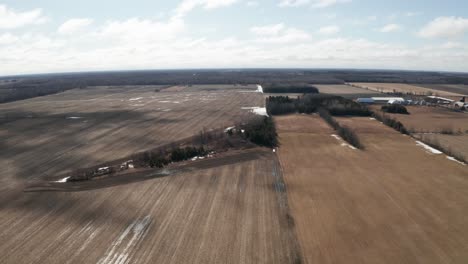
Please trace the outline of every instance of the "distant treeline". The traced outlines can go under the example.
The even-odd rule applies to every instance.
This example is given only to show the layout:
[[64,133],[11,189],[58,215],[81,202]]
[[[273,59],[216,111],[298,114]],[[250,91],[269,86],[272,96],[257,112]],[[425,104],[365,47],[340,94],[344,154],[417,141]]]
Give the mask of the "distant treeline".
[[360,140],[356,133],[352,130],[349,127],[340,125],[333,117],[328,110],[324,108],[320,108],[318,111],[319,115],[334,129],[341,138],[353,146],[359,149],[364,149],[364,146],[362,145]]
[[289,83],[342,84],[346,82],[373,82],[396,83],[415,83],[428,84],[432,83],[443,84],[468,84],[468,74],[458,73],[453,73],[402,71],[340,70],[281,69],[226,69],[222,70],[162,70],[107,72],[72,73],[4,77],[0,77],[0,102],[8,102],[56,93],[79,87],[100,86],[107,86],[114,85],[118,86],[131,85],[178,85],[201,84],[236,84],[279,83]]
[[265,93],[312,93],[314,94],[319,93],[319,90],[315,87],[309,84],[305,83],[273,83],[271,84],[264,84],[262,85],[264,94]]
[[292,98],[287,96],[271,96],[267,99],[266,104],[267,112],[271,115],[279,115],[295,113],[304,113],[308,114],[316,112],[320,108],[326,108],[332,115],[339,116],[351,115],[354,116],[370,116],[371,113],[367,107],[348,99],[339,96],[322,94],[305,94],[307,95],[300,96],[296,98]]

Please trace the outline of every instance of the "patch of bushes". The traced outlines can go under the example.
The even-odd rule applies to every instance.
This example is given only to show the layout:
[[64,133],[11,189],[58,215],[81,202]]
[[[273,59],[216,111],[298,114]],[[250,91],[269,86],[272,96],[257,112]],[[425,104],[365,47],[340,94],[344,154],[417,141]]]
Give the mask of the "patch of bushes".
[[207,154],[208,153],[204,148],[203,146],[198,148],[193,147],[177,148],[172,151],[170,156],[172,162],[177,162],[187,160],[197,156],[203,156]]
[[259,117],[251,119],[247,124],[243,125],[244,134],[243,132],[244,137],[253,143],[261,146],[270,147],[274,147],[278,145],[276,128],[273,119],[270,117]]
[[397,120],[387,116],[385,114],[379,115],[381,114],[374,113],[373,116],[376,119],[388,126],[400,132],[400,133],[408,135],[409,133],[408,131],[401,122],[397,121]]
[[364,147],[360,141],[359,137],[355,133],[355,132],[348,127],[346,126],[341,126],[333,117],[329,112],[329,111],[321,107],[318,111],[319,115],[335,130],[340,137],[351,145],[359,149],[364,149]]
[[395,104],[391,105],[385,105],[381,107],[381,109],[383,112],[390,113],[400,114],[404,114],[408,115],[410,113],[406,110],[408,109],[404,106],[402,105]]
[[305,83],[299,83],[295,84],[291,83],[275,83],[271,84],[265,84],[262,86],[264,94],[265,93],[314,93],[319,93],[319,90],[315,87],[309,84]]

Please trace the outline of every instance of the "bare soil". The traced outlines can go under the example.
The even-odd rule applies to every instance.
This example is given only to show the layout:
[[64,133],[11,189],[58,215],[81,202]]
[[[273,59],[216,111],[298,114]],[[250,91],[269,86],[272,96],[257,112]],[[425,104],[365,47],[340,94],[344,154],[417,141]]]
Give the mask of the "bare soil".
[[[460,132],[464,133],[468,131],[468,114],[466,113],[453,111],[453,110],[441,107],[432,107],[410,106],[406,106],[410,115],[394,114],[385,114],[394,118],[403,123],[404,126],[410,131],[415,133],[428,132],[436,132],[438,133],[444,130],[452,130],[455,132]],[[370,107],[376,111],[380,111],[381,106],[375,105]]]
[[324,122],[317,116],[308,116],[307,129],[299,129],[298,133],[289,128],[297,117],[297,127],[304,123],[304,117],[296,115],[275,118],[278,125],[281,145],[278,152],[283,170],[289,201],[305,263],[466,263],[468,259],[468,227],[466,215],[468,208],[468,167],[449,160],[443,154],[439,155],[431,154],[416,144],[414,139],[403,135],[370,118],[338,118],[339,122],[355,130],[365,147],[365,151],[353,150],[340,144],[338,140],[330,136],[334,131],[330,128],[324,130]]
[[418,95],[426,95],[449,96],[461,96],[462,94],[446,91],[435,89],[428,88],[417,85],[413,85],[397,83],[351,83],[354,85],[371,90],[378,91],[376,92],[390,93],[397,92],[406,94],[407,93],[412,93]]
[[287,198],[279,164],[271,152],[260,151],[260,156],[247,160],[237,159],[235,163],[220,163],[215,166],[210,165],[165,177],[161,177],[103,189],[75,192],[56,192],[0,193],[0,218],[2,263],[279,263],[301,263],[301,255],[289,214]]

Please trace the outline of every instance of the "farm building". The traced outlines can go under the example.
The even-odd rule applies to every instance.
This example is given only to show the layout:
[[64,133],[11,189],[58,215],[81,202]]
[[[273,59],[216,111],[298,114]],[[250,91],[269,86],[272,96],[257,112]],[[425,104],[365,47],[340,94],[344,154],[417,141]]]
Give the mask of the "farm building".
[[404,98],[398,97],[373,97],[369,98],[359,98],[355,101],[359,103],[370,104],[396,104],[400,103],[399,104],[406,102]]

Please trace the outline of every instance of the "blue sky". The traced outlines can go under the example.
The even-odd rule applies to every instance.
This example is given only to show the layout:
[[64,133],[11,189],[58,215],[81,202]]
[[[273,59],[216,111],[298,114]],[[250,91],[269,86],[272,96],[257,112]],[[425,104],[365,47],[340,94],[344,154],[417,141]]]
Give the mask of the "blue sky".
[[441,1],[414,1],[328,0],[183,0],[178,1],[122,0],[95,0],[67,1],[45,0],[0,0],[0,75],[52,72],[141,69],[202,68],[249,68],[256,67],[279,68],[287,67],[302,68],[365,68],[454,71],[468,72],[468,2],[451,0]]

